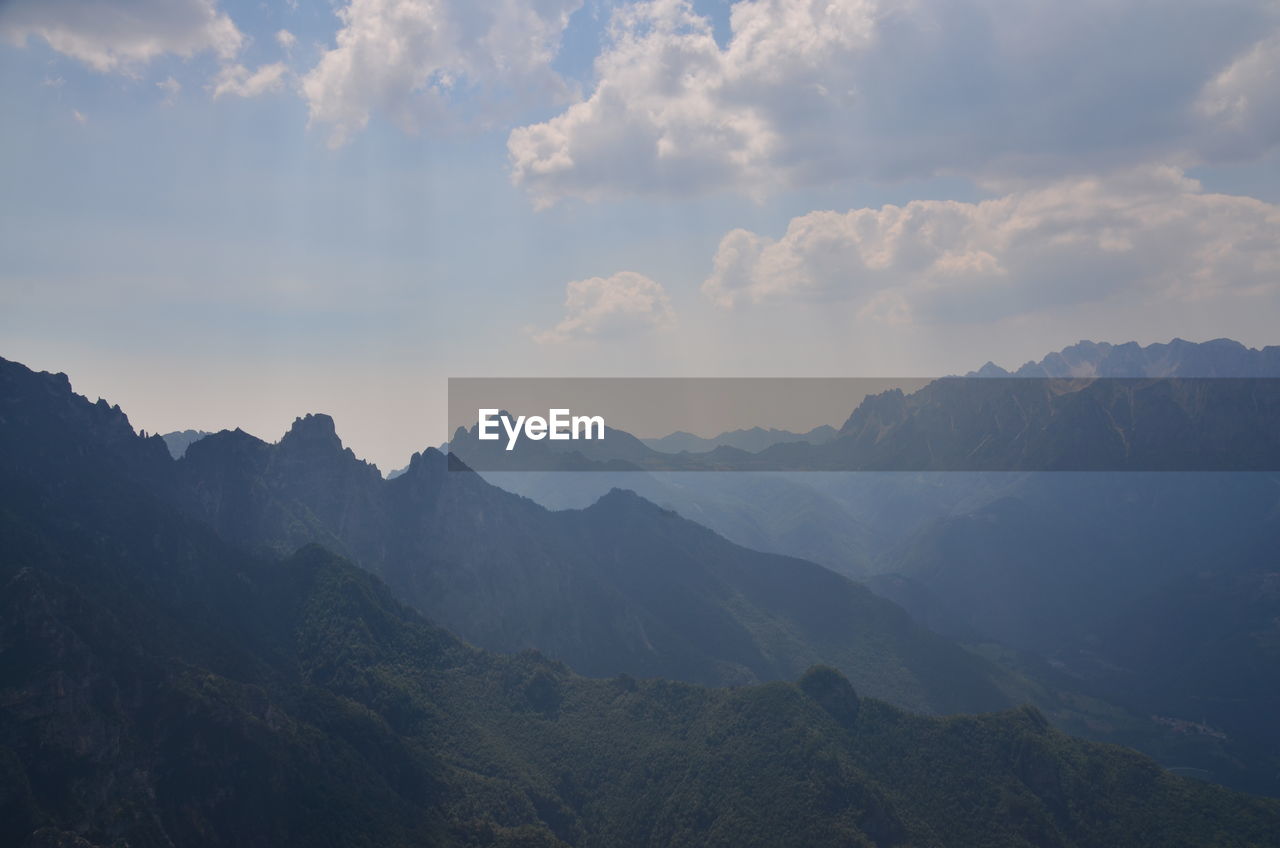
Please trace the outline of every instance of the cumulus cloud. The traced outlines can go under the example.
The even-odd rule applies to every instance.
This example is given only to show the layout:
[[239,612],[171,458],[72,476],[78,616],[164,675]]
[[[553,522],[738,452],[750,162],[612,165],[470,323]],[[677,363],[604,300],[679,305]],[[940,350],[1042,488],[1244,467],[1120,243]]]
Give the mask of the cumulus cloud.
[[115,3],[96,0],[9,0],[0,7],[0,37],[20,46],[33,37],[43,39],[54,50],[81,61],[96,71],[134,73],[149,61],[166,53],[187,57],[210,50],[224,60],[232,58],[242,46],[244,37],[230,18],[219,10],[215,0],[121,0]]
[[281,29],[276,32],[275,38],[280,47],[287,52],[291,51],[296,44],[297,39],[295,35],[286,29]]
[[514,180],[544,205],[570,195],[590,199],[626,194],[679,194],[727,188],[754,194],[852,177],[896,179],[955,174],[984,178],[1090,172],[1154,161],[1193,162],[1225,155],[1256,156],[1280,142],[1275,116],[1278,9],[1270,0],[1191,0],[1157,8],[1142,0],[1012,3],[993,0],[741,0],[732,6],[728,43],[718,45],[710,23],[685,0],[651,0],[620,8],[613,18],[608,46],[596,61],[596,85],[590,96],[545,122],[516,128],[507,141]]
[[976,203],[924,200],[845,212],[816,211],[793,219],[782,238],[774,239],[744,230],[733,230],[722,239],[703,293],[724,308],[785,298],[836,299],[853,301],[862,316],[897,322],[913,320],[982,320],[1070,304],[1101,301],[1123,292],[1191,302],[1230,296],[1280,295],[1280,207],[1253,198],[1206,193],[1177,169],[1146,167],[1108,178],[1077,178]]
[[373,113],[383,114],[407,131],[417,131],[428,122],[440,120],[461,90],[474,99],[500,100],[503,94],[531,95],[540,92],[563,96],[563,81],[549,68],[568,20],[583,0],[495,0],[479,3],[468,0],[352,0],[337,12],[342,24],[334,46],[302,80],[312,125],[327,125],[331,130],[331,142],[337,146],[366,125]]
[[262,66],[253,71],[240,64],[224,66],[218,73],[210,87],[215,100],[227,94],[248,98],[279,90],[283,85],[283,79],[288,69],[282,61]]
[[674,312],[664,288],[658,283],[639,273],[623,271],[606,278],[596,277],[567,283],[564,318],[553,328],[534,335],[535,340],[544,343],[585,340],[606,336],[613,338],[642,331],[667,329],[674,320]]

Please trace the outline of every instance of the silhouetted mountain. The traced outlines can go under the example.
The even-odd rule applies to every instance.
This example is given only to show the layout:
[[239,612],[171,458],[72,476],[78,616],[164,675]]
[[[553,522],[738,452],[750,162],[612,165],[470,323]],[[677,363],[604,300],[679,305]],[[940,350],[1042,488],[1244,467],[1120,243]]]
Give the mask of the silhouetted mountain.
[[603,438],[590,440],[553,441],[549,439],[521,441],[517,450],[507,451],[505,436],[496,440],[480,440],[478,425],[457,428],[448,444],[448,452],[472,467],[491,468],[516,471],[531,470],[573,471],[578,470],[611,471],[634,471],[649,467],[661,467],[672,458],[647,446],[643,441],[626,431],[606,426]]
[[194,444],[177,468],[191,511],[226,537],[281,555],[313,541],[333,548],[382,577],[404,600],[476,645],[506,652],[535,647],[590,675],[657,675],[702,683],[740,683],[791,678],[816,661],[839,667],[862,691],[919,709],[946,712],[993,708],[1010,703],[1003,672],[916,625],[900,610],[855,583],[806,561],[746,550],[629,492],[614,491],[587,509],[553,512],[495,487],[433,448],[415,456],[405,474],[389,481],[341,446],[327,415],[299,419],[277,446],[236,431],[217,434]]
[[[646,495],[747,544],[793,554],[800,552],[859,577],[876,571],[869,584],[933,629],[965,642],[997,642],[1018,651],[1044,655],[1065,678],[1060,687],[1080,686],[1165,722],[1190,744],[1164,759],[1209,771],[1214,778],[1267,793],[1280,793],[1280,731],[1271,719],[1280,705],[1275,688],[1280,605],[1273,591],[1274,551],[1280,548],[1280,478],[1266,474],[1173,474],[875,473],[854,474],[627,474]],[[1097,394],[1064,400],[1028,391],[1053,385],[1042,380],[1004,380],[978,394],[947,393],[945,380],[914,396],[888,395],[870,399],[849,419],[849,439],[870,443],[868,456],[921,448],[958,453],[989,438],[988,449],[1013,450],[1018,433],[1042,422],[1040,436],[1021,439],[1026,451],[1065,452],[1068,446],[1116,445],[1115,436],[1145,427],[1165,449],[1176,449],[1192,418],[1213,419],[1224,434],[1203,440],[1225,451],[1241,451],[1240,441],[1227,434],[1249,397],[1243,394],[1222,405],[1158,392],[1178,382],[1130,381],[1141,390],[1128,396],[1115,381],[1090,384]],[[1250,377],[1275,376],[1268,360],[1278,348],[1251,351],[1227,340],[1197,345],[1177,342],[1149,347],[1084,344],[1045,359],[1081,364],[1100,351],[1106,377],[1133,378],[1136,358],[1120,359],[1114,352],[1141,351],[1146,374],[1219,375],[1218,391],[1242,386],[1234,362]],[[491,474],[491,477],[547,502],[567,505],[592,495],[592,480],[613,474]],[[1259,429],[1277,432],[1277,412],[1253,409]],[[1154,752],[1166,742],[1128,740]],[[806,528],[792,537],[785,527]]]
[[725,445],[704,453],[665,454],[654,450],[624,431],[608,427],[604,439],[593,441],[522,440],[511,451],[503,440],[480,441],[477,427],[456,430],[449,450],[480,471],[1040,471],[1248,471],[1280,469],[1280,378],[1084,378],[942,378],[908,394],[896,389],[863,398],[832,440],[819,444],[782,441],[753,454]]
[[[154,471],[172,465],[160,440],[134,437],[118,410],[71,395],[65,380],[0,361],[0,797],[0,841],[8,845],[252,846],[875,845],[1021,846],[1275,845],[1280,805],[1170,775],[1133,751],[1073,740],[1057,732],[1033,709],[943,720],[914,716],[859,694],[837,672],[817,667],[791,683],[718,691],[660,681],[586,680],[532,653],[503,658],[472,649],[399,604],[377,579],[313,545],[279,561],[249,554],[181,511]],[[223,449],[289,467],[306,456],[331,458],[336,446],[329,421],[301,421],[286,446],[267,452],[242,436],[222,433]],[[598,507],[633,533],[647,532],[643,515],[657,510],[620,493]],[[322,472],[339,484],[366,474],[358,462]],[[321,506],[348,516],[355,507],[333,497]]]
[[780,429],[756,427],[727,431],[711,438],[700,437],[684,431],[678,431],[658,439],[641,439],[649,448],[666,453],[678,453],[682,452],[699,453],[709,452],[720,446],[730,447],[753,453],[778,443],[803,441],[812,444],[822,444],[834,437],[837,429],[829,425],[821,425],[802,434]]
[[174,459],[180,459],[192,443],[209,435],[209,432],[189,429],[165,434],[161,436]]
[[1279,470],[1280,454],[1280,380],[1248,378],[1198,379],[1169,378],[1064,380],[1037,378],[980,379],[949,378],[938,380],[907,396],[897,389],[864,399],[833,440],[817,448],[800,443],[776,445],[751,457],[763,467],[824,470],[972,471]]
[[550,509],[578,509],[587,507],[613,488],[628,488],[659,505],[703,525],[742,547],[807,559],[850,577],[863,577],[871,571],[872,555],[881,533],[848,507],[793,475],[747,472],[525,472],[482,472],[484,478],[500,488],[530,498]]
[[1211,377],[1251,378],[1280,377],[1280,346],[1270,346],[1260,349],[1248,348],[1236,341],[1223,338],[1197,344],[1176,338],[1166,344],[1156,343],[1143,347],[1134,342],[1116,345],[1085,340],[1046,356],[1039,362],[1028,362],[1011,373],[990,362],[968,376],[991,377],[1113,377],[1117,378],[1160,377],[1204,378]]

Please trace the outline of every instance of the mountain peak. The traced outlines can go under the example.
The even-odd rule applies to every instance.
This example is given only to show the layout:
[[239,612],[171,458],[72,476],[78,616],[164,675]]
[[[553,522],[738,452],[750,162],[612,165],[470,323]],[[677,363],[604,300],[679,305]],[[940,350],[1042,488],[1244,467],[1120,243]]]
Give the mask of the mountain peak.
[[1009,376],[1009,373],[1004,369],[998,366],[990,360],[977,371],[973,372],[973,376],[982,377],[1000,377]]
[[336,432],[335,423],[331,416],[321,413],[313,413],[297,418],[279,443],[283,446],[313,448],[328,448],[341,451],[343,446]]
[[589,512],[601,512],[608,513],[618,511],[625,511],[632,512],[638,510],[643,512],[663,514],[675,514],[670,511],[656,504],[630,489],[614,487],[584,511]]
[[320,434],[336,436],[336,427],[332,417],[323,413],[310,413],[295,419],[288,434]]

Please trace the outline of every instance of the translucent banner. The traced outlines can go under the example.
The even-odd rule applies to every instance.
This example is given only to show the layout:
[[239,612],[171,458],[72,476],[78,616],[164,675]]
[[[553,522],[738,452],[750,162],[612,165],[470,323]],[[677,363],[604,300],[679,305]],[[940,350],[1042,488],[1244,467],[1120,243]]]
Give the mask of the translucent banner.
[[450,452],[462,461],[454,466],[487,471],[843,471],[860,470],[893,471],[1280,471],[1280,380],[1272,378],[947,378],[657,378],[591,379],[459,378],[449,380]]

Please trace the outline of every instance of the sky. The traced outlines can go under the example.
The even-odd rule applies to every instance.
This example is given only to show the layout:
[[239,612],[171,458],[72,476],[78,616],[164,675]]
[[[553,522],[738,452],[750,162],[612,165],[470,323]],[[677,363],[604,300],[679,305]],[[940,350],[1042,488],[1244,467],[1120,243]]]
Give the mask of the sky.
[[1255,347],[1280,341],[1280,5],[1262,0],[1077,0],[781,0],[609,2],[605,0],[0,0],[0,356],[70,376],[77,392],[119,403],[142,430],[241,428],[272,441],[305,412],[331,413],[346,444],[387,471],[445,436],[446,378],[456,376],[921,376],[966,372],[990,360],[1011,368],[1082,339],[1150,342],[1231,337]]

